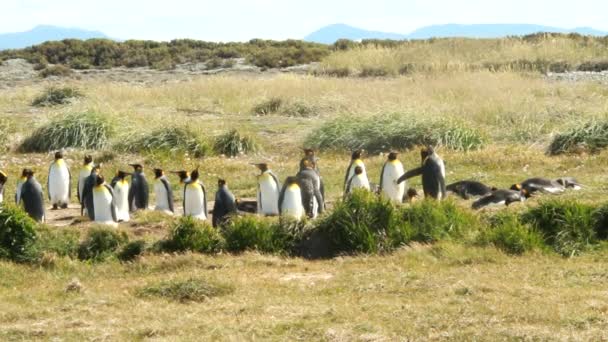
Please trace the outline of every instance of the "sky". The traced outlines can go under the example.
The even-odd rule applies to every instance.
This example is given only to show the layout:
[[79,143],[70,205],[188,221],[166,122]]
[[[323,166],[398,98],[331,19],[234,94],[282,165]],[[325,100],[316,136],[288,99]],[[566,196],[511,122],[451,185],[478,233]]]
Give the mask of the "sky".
[[26,31],[40,24],[98,30],[115,39],[136,39],[169,40],[177,38],[189,38],[213,41],[244,41],[254,38],[274,39],[301,38],[325,25],[343,23],[367,29],[399,33],[408,33],[419,27],[436,24],[525,23],[571,28],[585,26],[608,31],[608,0],[379,0],[368,1],[356,0],[139,0],[1,0],[0,13],[0,33]]

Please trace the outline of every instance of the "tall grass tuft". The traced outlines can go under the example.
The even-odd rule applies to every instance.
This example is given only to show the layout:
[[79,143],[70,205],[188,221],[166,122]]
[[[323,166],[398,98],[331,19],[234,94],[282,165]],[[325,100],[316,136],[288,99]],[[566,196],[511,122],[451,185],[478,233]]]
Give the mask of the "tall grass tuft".
[[226,240],[226,248],[228,252],[238,253],[250,250],[256,250],[263,253],[281,254],[285,254],[289,255],[295,252],[296,247],[302,239],[303,227],[301,223],[279,221],[275,218],[264,218],[251,215],[234,217],[226,227],[224,227],[223,234]]
[[608,146],[608,122],[595,122],[595,121],[580,125],[560,134],[556,135],[550,145],[548,151],[552,155],[556,155],[566,153],[572,153],[589,152],[593,153],[605,148]]
[[85,112],[83,113],[73,113],[60,117],[54,119],[45,125],[37,129],[28,137],[22,142],[19,148],[20,152],[44,152],[72,147],[95,150],[96,149],[102,149],[108,146],[109,139],[114,135],[114,129],[112,123],[108,118],[100,114],[92,112]]
[[76,89],[69,87],[57,88],[59,87],[50,87],[32,101],[32,106],[39,107],[47,107],[52,106],[63,105],[71,103],[74,99],[78,98],[83,97],[82,93]]
[[131,135],[122,139],[122,141],[116,144],[116,149],[127,152],[135,153],[139,153],[143,151],[149,152],[182,153],[187,153],[197,158],[208,156],[211,152],[211,148],[207,141],[203,139],[193,131],[187,128],[174,126],[161,128],[154,130]]
[[171,227],[168,238],[160,242],[160,250],[168,252],[181,252],[190,251],[204,253],[216,253],[222,251],[224,244],[224,240],[220,233],[206,222],[202,222],[189,216],[179,218]]
[[105,260],[114,255],[119,249],[122,246],[128,242],[128,235],[124,232],[120,232],[113,228],[101,227],[95,227],[90,230],[85,238],[81,243],[78,249],[78,258],[81,260],[88,260],[97,262]]
[[511,213],[500,213],[490,218],[490,227],[483,230],[479,237],[478,242],[482,245],[492,245],[508,254],[519,255],[536,250],[543,250],[545,246],[542,235],[535,229],[528,224],[523,223],[519,215]]
[[37,224],[21,209],[10,205],[0,204],[0,259],[5,259],[17,262],[28,262],[36,260],[38,255],[36,248],[37,234]]
[[234,157],[243,154],[253,153],[259,151],[259,146],[252,137],[241,135],[236,128],[226,133],[217,137],[214,144],[214,149],[217,154],[222,154],[227,156]]

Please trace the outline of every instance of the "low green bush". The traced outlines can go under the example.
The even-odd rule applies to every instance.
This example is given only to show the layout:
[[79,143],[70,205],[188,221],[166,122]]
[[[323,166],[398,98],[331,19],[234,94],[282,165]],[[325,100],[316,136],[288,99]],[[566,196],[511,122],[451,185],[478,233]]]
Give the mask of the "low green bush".
[[167,153],[187,153],[196,158],[207,156],[211,153],[211,147],[207,142],[194,132],[188,128],[173,126],[175,127],[165,127],[149,131],[145,131],[137,134],[133,134],[121,140],[115,147],[117,150],[134,153],[140,153],[143,151],[154,153],[162,152]]
[[565,153],[572,153],[589,152],[594,153],[600,151],[608,146],[608,122],[594,122],[590,122],[574,127],[567,131],[556,135],[553,139],[548,149],[548,153],[552,155],[557,155]]
[[216,253],[222,250],[225,242],[219,231],[218,231],[206,222],[202,222],[189,216],[179,218],[171,227],[168,238],[162,242],[161,249],[168,252],[181,252],[190,251],[204,253]]
[[201,279],[191,278],[184,281],[176,280],[165,281],[155,284],[149,285],[139,290],[137,294],[142,297],[157,297],[182,302],[203,302],[211,298],[221,296],[228,295],[234,292],[234,288],[231,286]]
[[252,137],[242,135],[235,129],[217,137],[214,144],[214,149],[217,154],[222,154],[227,156],[234,157],[243,154],[255,153],[259,150],[259,146]]
[[96,262],[103,261],[112,256],[118,251],[120,247],[128,243],[128,237],[126,233],[118,231],[114,228],[100,227],[93,227],[88,233],[84,240],[80,244],[78,250],[78,258],[81,260],[88,260]]
[[37,235],[37,224],[21,209],[12,205],[0,204],[0,258],[17,262],[30,262],[36,260],[39,254],[36,247]]
[[223,234],[226,240],[226,250],[230,252],[237,253],[243,252],[249,250],[256,250],[263,253],[282,254],[290,255],[294,253],[302,238],[303,230],[303,223],[290,222],[273,218],[266,218],[250,215],[246,216],[235,217],[223,228]]
[[43,69],[39,72],[39,75],[43,78],[47,78],[52,76],[59,77],[66,77],[71,75],[72,74],[72,70],[70,68],[63,65],[55,65],[53,66],[48,66]]
[[61,105],[69,104],[72,101],[77,98],[83,97],[82,93],[76,89],[69,87],[58,88],[56,87],[51,87],[46,90],[40,95],[33,100],[32,106],[39,107],[43,107]]
[[490,227],[483,230],[478,240],[481,245],[492,245],[508,254],[520,255],[531,251],[544,249],[545,245],[541,234],[529,225],[522,222],[520,216],[512,213],[502,213],[490,218]]
[[117,255],[118,259],[126,262],[135,260],[145,252],[146,242],[142,240],[136,240],[138,241],[133,241],[126,244]]
[[276,98],[271,98],[267,100],[263,101],[255,106],[252,110],[254,114],[259,115],[269,115],[277,113],[281,108],[283,104],[283,99],[274,97]]
[[38,233],[39,237],[36,242],[36,248],[40,253],[49,252],[53,253],[59,256],[63,256],[77,259],[80,241],[80,232],[75,229],[62,228],[43,226],[38,227]]

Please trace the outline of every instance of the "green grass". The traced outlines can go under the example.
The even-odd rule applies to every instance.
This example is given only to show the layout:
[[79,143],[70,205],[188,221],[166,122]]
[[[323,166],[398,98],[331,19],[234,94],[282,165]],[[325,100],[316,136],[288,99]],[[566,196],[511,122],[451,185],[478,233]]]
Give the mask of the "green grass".
[[24,262],[33,261],[37,259],[36,241],[38,237],[36,230],[36,223],[21,209],[10,205],[0,204],[0,259],[6,259],[18,262]]
[[201,136],[190,129],[182,127],[175,126],[173,127],[165,127],[148,131],[132,134],[126,137],[116,144],[116,149],[122,151],[134,153],[139,153],[143,152],[152,153],[166,153],[170,154],[177,153],[186,153],[196,158],[207,156],[212,152],[209,143]]
[[47,107],[52,106],[63,105],[71,103],[75,99],[80,98],[84,96],[79,90],[69,87],[50,87],[32,101],[32,106],[39,107]]
[[200,279],[191,278],[184,281],[175,280],[159,282],[160,283],[147,286],[138,291],[138,295],[145,297],[157,297],[184,303],[191,302],[203,302],[211,298],[228,295],[234,292],[234,288],[224,284],[219,284]]
[[492,245],[508,254],[519,255],[530,252],[547,249],[543,237],[539,232],[530,225],[522,222],[519,215],[511,213],[501,213],[494,216],[489,219],[490,223],[489,227],[483,230],[479,238],[479,243],[483,245]]
[[596,153],[600,150],[606,148],[608,145],[608,122],[603,121],[601,122],[594,121],[592,122],[586,123],[573,128],[565,132],[557,134],[553,139],[547,151],[552,155],[556,155],[566,153],[581,153],[583,152]]
[[217,137],[216,137],[213,148],[216,153],[232,157],[246,154],[254,153],[260,150],[258,143],[250,136],[242,135],[238,130],[234,129]]
[[175,221],[170,228],[169,235],[166,240],[160,240],[158,247],[161,251],[174,252],[184,252],[189,251],[205,253],[216,253],[222,250],[225,242],[219,231],[214,228],[206,222],[202,222],[192,217],[182,217]]
[[119,248],[127,243],[128,243],[128,235],[124,232],[120,232],[113,228],[99,227],[93,227],[87,234],[84,240],[80,244],[78,248],[78,258],[81,260],[88,260],[96,262],[103,261],[115,255]]

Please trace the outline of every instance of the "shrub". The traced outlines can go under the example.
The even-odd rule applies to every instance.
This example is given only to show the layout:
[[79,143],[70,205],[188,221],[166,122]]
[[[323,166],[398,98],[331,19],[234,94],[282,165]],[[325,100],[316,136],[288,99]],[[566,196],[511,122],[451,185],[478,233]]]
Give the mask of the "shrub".
[[211,151],[209,144],[188,128],[178,127],[166,127],[154,130],[131,135],[123,139],[116,145],[116,149],[127,152],[135,153],[139,153],[143,151],[152,152],[156,152],[177,153],[175,152],[187,153],[197,158],[209,155]]
[[546,243],[551,246],[557,252],[565,256],[572,256],[578,254],[586,249],[597,240],[597,235],[594,229],[593,210],[591,206],[571,201],[550,200],[542,203],[537,207],[530,210],[523,215],[523,222],[529,224],[543,234]]
[[67,87],[61,88],[51,87],[42,94],[35,98],[33,102],[32,101],[32,106],[41,107],[69,104],[73,99],[78,98],[83,96],[79,91],[73,88]]
[[590,122],[578,126],[571,129],[554,137],[547,152],[552,155],[556,155],[565,153],[586,152],[591,152],[593,153],[605,148],[608,146],[608,122]]
[[389,75],[390,71],[383,67],[371,67],[367,66],[369,67],[364,67],[361,71],[359,75],[361,77],[384,77]]
[[117,256],[119,260],[124,261],[131,261],[136,259],[144,253],[146,244],[144,240],[139,240],[130,242],[124,246]]
[[220,233],[206,222],[202,222],[190,216],[182,217],[171,226],[169,236],[163,243],[161,248],[169,252],[181,252],[190,251],[204,253],[216,253],[221,251],[224,244],[224,240]]
[[107,146],[110,138],[114,132],[111,121],[99,114],[91,112],[68,114],[60,118],[56,118],[45,125],[37,129],[27,138],[22,142],[19,148],[20,152],[45,152],[67,148],[101,149]]
[[397,114],[361,118],[343,117],[327,122],[310,134],[306,140],[306,145],[321,149],[342,149],[353,150],[362,148],[372,152],[379,152],[391,149],[408,149],[421,145],[444,146],[455,150],[464,151],[479,149],[485,144],[485,137],[478,131],[462,123],[443,119],[438,120],[414,118]]
[[62,229],[54,227],[52,228],[44,226],[38,227],[38,233],[39,237],[36,242],[36,249],[40,252],[51,252],[59,256],[64,256],[74,258],[78,256],[79,242],[80,234],[78,230],[68,229]]
[[5,259],[17,262],[27,262],[34,261],[38,256],[35,246],[37,238],[36,224],[22,209],[9,205],[2,204],[0,207],[0,259]]
[[484,230],[480,236],[479,241],[482,245],[492,244],[497,248],[509,254],[513,254],[520,255],[530,251],[543,249],[544,245],[542,235],[529,225],[522,223],[519,215],[508,214],[499,214],[491,218],[490,223],[490,228]]
[[585,62],[579,65],[577,69],[578,71],[591,72],[600,72],[608,70],[608,61],[604,60],[603,61]]
[[103,227],[93,227],[88,233],[85,239],[81,243],[78,249],[78,257],[80,260],[103,261],[113,255],[120,247],[128,242],[128,237],[126,233],[117,231],[116,229]]
[[271,98],[260,103],[253,108],[253,113],[257,115],[268,115],[277,113],[281,108],[283,101],[281,98]]
[[303,229],[303,224],[294,222],[280,221],[269,218],[263,218],[251,215],[248,216],[234,217],[224,229],[223,234],[226,240],[226,249],[231,252],[237,253],[249,250],[256,250],[264,253],[285,254],[293,254],[302,237]]
[[593,215],[593,219],[594,229],[598,238],[604,240],[608,239],[608,203],[601,206],[594,210]]
[[65,66],[61,65],[56,65],[54,66],[48,66],[40,71],[39,74],[42,78],[47,78],[52,76],[59,77],[66,77],[71,75],[73,71],[69,68]]
[[351,76],[351,72],[350,68],[346,67],[341,67],[336,68],[324,68],[320,70],[315,70],[313,73],[317,75],[323,75],[331,77],[341,78],[345,78]]
[[200,279],[191,278],[184,281],[175,280],[165,281],[156,284],[147,286],[138,291],[138,295],[144,297],[158,297],[181,302],[203,302],[209,298],[227,295],[234,292],[234,288],[228,285],[215,283]]
[[211,59],[206,62],[205,67],[208,70],[218,69],[222,67],[223,65],[222,59],[216,57]]
[[214,149],[216,153],[226,155],[232,157],[242,154],[246,154],[255,152],[259,149],[257,144],[254,139],[248,136],[243,136],[235,129],[216,138],[214,145]]

